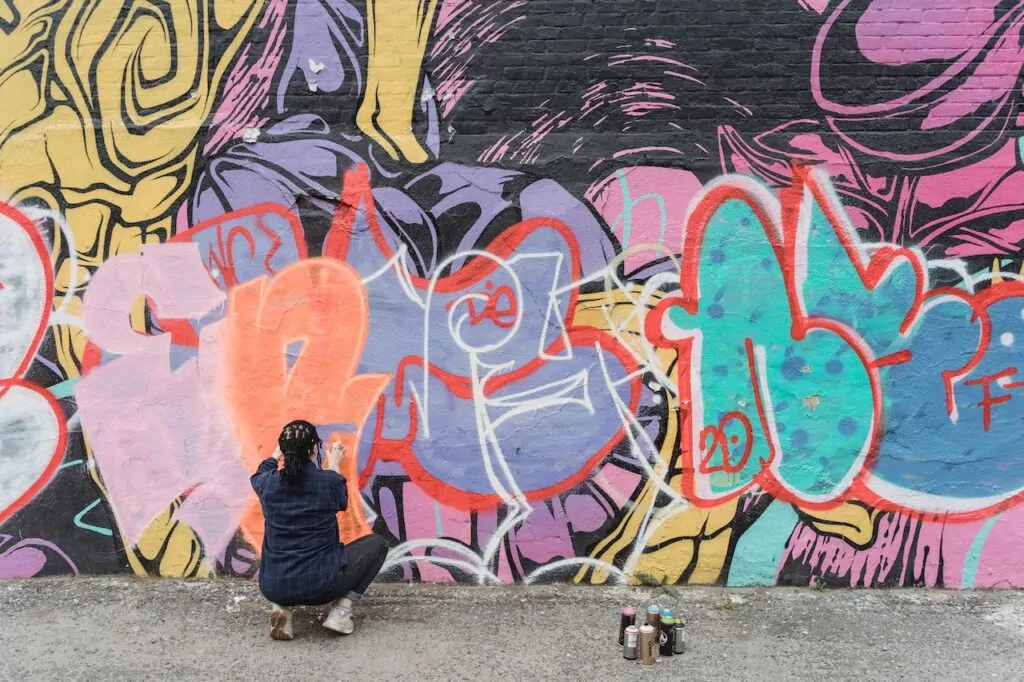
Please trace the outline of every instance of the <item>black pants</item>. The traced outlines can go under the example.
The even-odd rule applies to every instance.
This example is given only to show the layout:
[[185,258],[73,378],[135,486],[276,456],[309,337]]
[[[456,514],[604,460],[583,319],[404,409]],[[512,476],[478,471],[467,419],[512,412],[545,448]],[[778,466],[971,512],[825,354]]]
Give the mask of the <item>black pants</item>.
[[389,548],[387,541],[376,533],[358,538],[345,546],[347,555],[347,566],[339,573],[330,589],[319,598],[310,600],[310,604],[320,605],[330,603],[345,596],[357,602],[380,571],[385,561]]

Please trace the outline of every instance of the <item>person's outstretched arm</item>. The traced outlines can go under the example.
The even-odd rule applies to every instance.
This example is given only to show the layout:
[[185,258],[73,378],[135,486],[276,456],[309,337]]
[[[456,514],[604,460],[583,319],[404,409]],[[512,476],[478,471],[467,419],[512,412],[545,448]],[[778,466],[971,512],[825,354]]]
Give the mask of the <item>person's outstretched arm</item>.
[[337,478],[335,482],[335,495],[338,502],[338,507],[339,511],[346,511],[348,504],[348,496],[346,479],[339,472],[341,460],[345,452],[343,445],[336,441],[330,445],[328,452],[328,467],[330,471],[337,474]]
[[255,473],[250,478],[251,485],[256,492],[259,493],[269,475],[277,470],[280,457],[283,455],[278,447],[272,456],[260,462]]

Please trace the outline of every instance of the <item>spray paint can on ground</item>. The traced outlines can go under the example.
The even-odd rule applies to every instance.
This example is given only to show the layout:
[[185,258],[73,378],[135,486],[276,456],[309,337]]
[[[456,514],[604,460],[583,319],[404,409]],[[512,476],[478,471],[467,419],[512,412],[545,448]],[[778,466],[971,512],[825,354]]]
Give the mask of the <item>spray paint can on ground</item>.
[[628,660],[637,660],[638,656],[639,642],[639,628],[631,624],[625,628],[624,634],[623,657]]
[[626,607],[621,610],[620,617],[620,622],[618,634],[618,642],[621,647],[624,643],[624,636],[626,628],[635,624],[636,610],[632,607]]
[[673,648],[675,654],[683,654],[685,650],[685,642],[686,638],[685,627],[685,623],[681,618],[677,617],[674,622],[673,633]]
[[660,619],[660,607],[656,604],[652,604],[647,608],[646,615],[646,624],[651,626],[656,629],[659,627]]
[[662,657],[668,657],[673,655],[674,651],[674,629],[675,621],[671,610],[666,608],[661,611],[659,634],[659,655]]
[[656,659],[655,655],[656,647],[656,629],[652,626],[645,623],[639,629],[639,657],[641,665],[646,666],[654,666]]

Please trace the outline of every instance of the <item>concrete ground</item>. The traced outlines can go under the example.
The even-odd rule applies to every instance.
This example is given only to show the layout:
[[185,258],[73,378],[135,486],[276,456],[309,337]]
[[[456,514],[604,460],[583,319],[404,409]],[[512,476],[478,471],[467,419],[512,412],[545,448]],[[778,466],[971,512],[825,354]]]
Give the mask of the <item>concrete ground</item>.
[[[0,581],[0,680],[387,680],[656,680],[957,680],[1024,679],[1024,594],[1015,592],[865,591],[770,589],[533,587],[485,588],[393,584],[375,585],[356,613],[356,633],[340,639],[319,628],[316,609],[297,613],[295,641],[281,643],[268,638],[267,609],[254,584],[231,581],[144,580],[120,577]],[[688,652],[645,670],[622,658],[615,640],[620,604],[643,606],[652,600],[679,609],[688,620]]]

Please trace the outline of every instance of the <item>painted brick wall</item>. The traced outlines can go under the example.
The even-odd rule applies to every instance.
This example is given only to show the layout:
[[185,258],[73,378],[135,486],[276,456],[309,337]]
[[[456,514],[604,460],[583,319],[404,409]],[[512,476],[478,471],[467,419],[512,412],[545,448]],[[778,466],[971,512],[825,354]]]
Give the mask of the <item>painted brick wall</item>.
[[1002,0],[181,0],[157,7],[130,0],[0,1],[0,340],[0,577],[128,571],[141,575],[253,577],[258,569],[264,519],[247,479],[290,419],[306,418],[347,449],[341,468],[356,504],[338,517],[341,540],[378,532],[391,543],[388,578],[491,583],[545,581],[959,587],[1024,585],[1017,557],[1024,461],[1018,454],[1022,401],[1016,335],[1024,333],[1024,190],[1020,128],[1023,2]]

